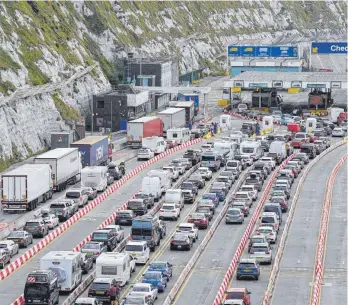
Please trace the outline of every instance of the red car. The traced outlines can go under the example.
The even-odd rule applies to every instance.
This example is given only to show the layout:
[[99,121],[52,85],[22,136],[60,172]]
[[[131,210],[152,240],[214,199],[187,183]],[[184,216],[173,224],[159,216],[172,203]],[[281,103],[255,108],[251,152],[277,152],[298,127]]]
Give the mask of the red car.
[[287,164],[284,168],[285,169],[291,170],[293,173],[295,178],[297,178],[298,174],[299,174],[297,169],[296,166],[291,165]]
[[229,288],[225,293],[224,302],[223,300],[222,304],[227,304],[229,303],[225,301],[232,300],[243,300],[243,301],[245,305],[249,305],[251,304],[251,300],[250,296],[251,292],[246,288]]
[[310,139],[310,138],[307,133],[302,132],[298,132],[300,133],[296,133],[291,143],[291,145],[295,148],[300,148],[301,145],[307,143],[309,143]]
[[188,223],[193,223],[200,229],[207,229],[209,224],[209,220],[204,213],[194,213],[190,215],[189,214]]
[[319,136],[313,135],[315,134],[310,134],[310,138],[309,136],[310,139],[309,142],[312,143],[316,140],[319,140]]
[[282,212],[286,212],[288,209],[288,203],[286,199],[284,197],[280,196],[275,196],[270,198],[270,202],[272,202],[279,203],[281,207]]
[[341,112],[337,118],[337,123],[339,127],[343,121],[348,119],[348,112]]

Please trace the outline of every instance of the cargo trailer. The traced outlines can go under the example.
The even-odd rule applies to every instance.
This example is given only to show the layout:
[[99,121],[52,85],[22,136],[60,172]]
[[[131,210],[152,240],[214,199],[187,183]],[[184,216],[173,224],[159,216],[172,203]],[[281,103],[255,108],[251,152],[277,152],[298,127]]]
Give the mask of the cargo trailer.
[[166,133],[168,129],[185,127],[186,125],[186,114],[185,109],[181,108],[168,108],[158,113],[157,116],[161,118],[163,122],[163,135],[166,136]]
[[163,137],[163,123],[161,118],[154,116],[152,117],[144,117],[128,122],[127,127],[127,143],[129,147],[136,148],[140,148],[142,145],[142,139],[147,137],[158,136]]
[[193,123],[194,113],[194,102],[186,101],[182,101],[184,102],[178,102],[174,105],[171,107],[178,108],[184,108],[185,110],[186,126],[188,126]]

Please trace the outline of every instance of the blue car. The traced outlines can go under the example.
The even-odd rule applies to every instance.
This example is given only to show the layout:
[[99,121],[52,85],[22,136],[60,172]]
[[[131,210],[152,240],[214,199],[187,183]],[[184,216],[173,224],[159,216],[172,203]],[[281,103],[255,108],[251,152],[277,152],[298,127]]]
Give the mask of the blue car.
[[165,288],[167,285],[167,277],[163,275],[164,274],[160,271],[148,271],[143,274],[143,278],[142,282],[145,283],[151,284],[157,288],[159,292],[163,292]]
[[150,264],[148,270],[146,271],[160,271],[166,278],[167,276],[167,282],[168,282],[170,277],[172,277],[173,267],[169,262],[165,261],[155,261]]
[[254,259],[241,259],[238,266],[237,271],[237,280],[239,280],[245,278],[251,278],[257,280],[259,279],[260,273],[260,267],[256,260]]
[[202,199],[206,199],[211,200],[214,202],[215,207],[217,207],[219,204],[219,198],[217,194],[215,193],[207,193],[203,195],[202,198]]
[[225,200],[225,192],[221,189],[210,189],[210,193],[215,193],[218,197],[220,202]]

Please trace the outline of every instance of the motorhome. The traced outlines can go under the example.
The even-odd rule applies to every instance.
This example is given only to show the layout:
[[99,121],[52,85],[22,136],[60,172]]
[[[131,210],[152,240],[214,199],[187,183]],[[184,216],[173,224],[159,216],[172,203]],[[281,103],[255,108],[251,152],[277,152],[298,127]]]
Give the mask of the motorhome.
[[124,286],[130,279],[132,267],[131,264],[135,264],[134,260],[131,257],[129,253],[107,252],[99,255],[99,256],[96,260],[96,273],[95,278],[111,278],[115,280],[120,283],[120,286]]
[[142,148],[146,148],[151,149],[154,153],[155,155],[163,153],[166,149],[166,144],[163,137],[154,136],[152,137],[147,137],[142,139]]
[[82,280],[81,257],[81,253],[72,251],[52,251],[43,256],[40,260],[40,269],[51,270],[57,275],[58,285],[61,291],[67,292],[71,291],[80,284]]
[[222,141],[218,141],[220,142],[215,142],[212,151],[222,155],[225,157],[228,156],[228,157],[233,159],[238,147],[238,144],[234,142]]
[[184,143],[190,140],[190,130],[187,128],[173,128],[167,130],[167,141],[169,141],[176,144],[177,145]]
[[247,155],[251,157],[255,160],[258,160],[263,154],[263,150],[259,141],[245,141],[240,144],[240,153],[244,155]]
[[85,168],[81,170],[81,186],[86,187],[91,187],[97,190],[98,191],[104,191],[107,187],[107,174],[108,170],[106,166],[94,166],[90,167],[85,167]]

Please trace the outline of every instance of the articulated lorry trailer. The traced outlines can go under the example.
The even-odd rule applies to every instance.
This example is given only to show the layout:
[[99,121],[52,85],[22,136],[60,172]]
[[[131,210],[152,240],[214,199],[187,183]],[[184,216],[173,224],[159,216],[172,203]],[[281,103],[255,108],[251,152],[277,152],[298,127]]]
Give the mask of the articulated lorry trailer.
[[82,167],[81,160],[81,154],[78,150],[78,148],[58,148],[47,152],[35,157],[34,162],[36,164],[50,164],[52,171],[53,190],[58,192],[67,188],[67,184],[74,184],[81,179],[81,175],[80,177]]
[[26,164],[2,175],[2,198],[1,202],[3,211],[30,211],[35,209],[40,203],[52,198],[53,192],[52,171],[49,164]]
[[166,136],[167,130],[173,128],[178,128],[185,127],[186,125],[186,114],[185,109],[181,108],[168,108],[158,113],[157,116],[162,119],[163,125],[163,135]]

